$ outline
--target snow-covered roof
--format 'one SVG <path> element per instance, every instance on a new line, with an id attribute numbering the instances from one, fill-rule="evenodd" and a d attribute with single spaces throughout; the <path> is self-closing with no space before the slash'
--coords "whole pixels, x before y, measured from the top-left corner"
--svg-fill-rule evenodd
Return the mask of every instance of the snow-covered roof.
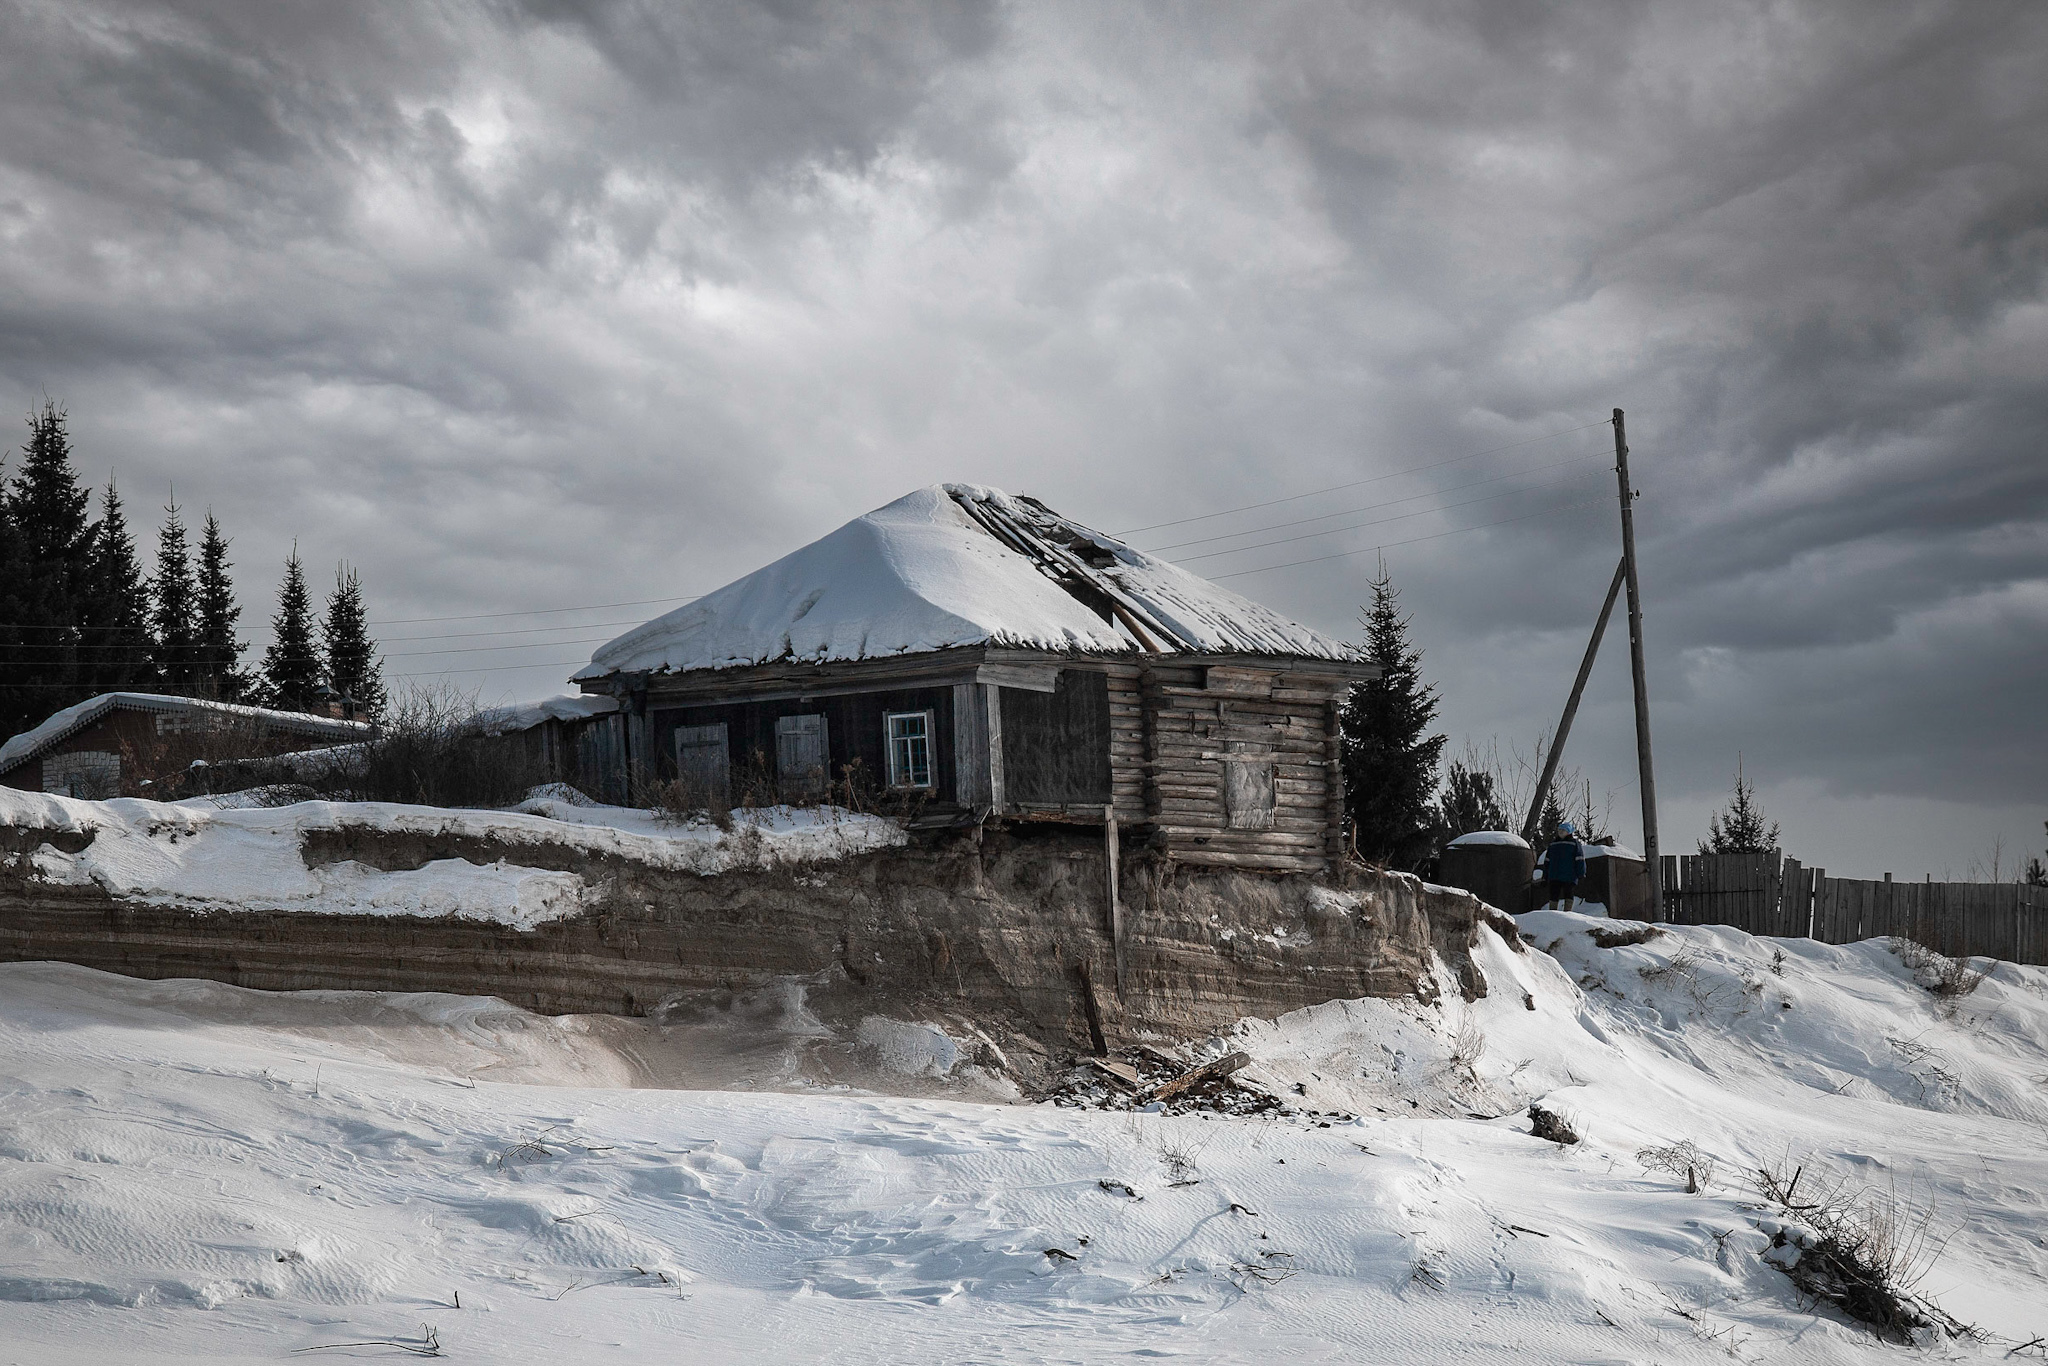
<path id="1" fill-rule="evenodd" d="M 369 723 L 185 697 L 131 692 L 114 692 L 99 695 L 58 711 L 31 730 L 16 735 L 0 746 L 0 773 L 33 758 L 117 709 L 164 713 L 201 712 L 260 722 L 273 730 L 350 740 L 363 738 L 374 729 Z"/>
<path id="2" fill-rule="evenodd" d="M 603 645 L 575 680 L 593 680 L 618 672 L 676 672 L 788 661 L 811 663 L 861 660 L 980 645 L 1072 652 L 1245 653 L 1356 661 L 1352 646 L 1060 515 L 1036 501 L 979 486 L 946 483 L 916 490 L 767 566 Z"/>
<path id="3" fill-rule="evenodd" d="M 1520 835 L 1505 831 L 1477 831 L 1462 835 L 1450 841 L 1445 847 L 1452 848 L 1487 846 L 1504 846 L 1529 849 L 1530 845 Z"/>
<path id="4" fill-rule="evenodd" d="M 525 731 L 551 720 L 580 721 L 615 711 L 619 706 L 618 700 L 609 696 L 570 694 L 535 701 L 485 709 L 479 713 L 478 720 L 486 735 Z"/>

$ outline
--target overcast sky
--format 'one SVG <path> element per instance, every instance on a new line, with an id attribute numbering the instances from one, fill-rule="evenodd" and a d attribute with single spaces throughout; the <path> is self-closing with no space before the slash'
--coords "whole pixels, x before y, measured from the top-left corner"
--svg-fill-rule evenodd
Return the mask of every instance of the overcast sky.
<path id="1" fill-rule="evenodd" d="M 1742 761 L 1793 852 L 1847 875 L 1962 876 L 2003 838 L 2006 860 L 2043 849 L 2048 757 L 2048 5 L 1906 4 L 700 4 L 0 3 L 0 407 L 64 402 L 85 476 L 118 483 L 145 532 L 168 495 L 227 524 L 252 637 L 264 640 L 280 563 L 294 539 L 317 577 L 345 557 L 363 572 L 393 674 L 445 677 L 490 699 L 552 694 L 600 640 L 926 482 L 991 482 L 1133 539 L 1317 626 L 1348 634 L 1382 542 L 1453 739 L 1524 750 L 1555 718 L 1619 549 L 1607 413 L 1629 412 L 1665 847 L 1689 849 Z M 1613 633 L 1569 751 L 1628 843 L 1639 837 L 1624 633 Z"/>

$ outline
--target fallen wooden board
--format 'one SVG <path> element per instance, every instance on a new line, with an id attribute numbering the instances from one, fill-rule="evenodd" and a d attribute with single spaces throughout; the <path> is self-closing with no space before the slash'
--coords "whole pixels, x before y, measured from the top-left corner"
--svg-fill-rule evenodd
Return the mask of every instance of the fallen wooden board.
<path id="1" fill-rule="evenodd" d="M 1251 1060 L 1244 1052 L 1233 1052 L 1155 1086 L 1140 1095 L 1139 1101 L 1147 1103 L 1168 1098 L 1203 1082 L 1227 1076 L 1250 1064 Z"/>
<path id="2" fill-rule="evenodd" d="M 1089 1059 L 1092 1066 L 1129 1090 L 1136 1091 L 1142 1089 L 1144 1084 L 1143 1079 L 1132 1066 L 1120 1061 L 1104 1058 Z"/>

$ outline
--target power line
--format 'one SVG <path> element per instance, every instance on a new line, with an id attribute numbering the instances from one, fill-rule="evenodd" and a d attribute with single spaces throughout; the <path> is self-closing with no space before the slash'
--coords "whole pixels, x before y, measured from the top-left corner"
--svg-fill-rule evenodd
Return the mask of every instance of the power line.
<path id="1" fill-rule="evenodd" d="M 1603 451 L 1573 457 L 1528 469 L 1506 473 L 1374 504 L 1250 529 L 1149 548 L 1147 553 L 1159 554 L 1169 550 L 1256 534 L 1366 512 L 1520 477 L 1594 459 L 1608 459 L 1608 453 Z"/>
<path id="2" fill-rule="evenodd" d="M 548 663 L 539 663 L 519 665 L 502 665 L 476 669 L 452 669 L 401 674 L 394 674 L 393 678 L 442 677 L 458 673 L 496 672 L 519 669 L 562 668 L 582 666 L 589 663 L 588 658 Z"/>
<path id="3" fill-rule="evenodd" d="M 1559 514 L 1586 507 L 1606 505 L 1605 497 L 1586 500 L 1556 508 L 1544 509 L 1466 527 L 1455 528 L 1425 536 L 1363 548 L 1213 576 L 1217 580 L 1246 576 L 1275 570 L 1359 555 L 1396 547 L 1426 542 L 1462 532 L 1479 530 L 1540 516 Z"/>
<path id="4" fill-rule="evenodd" d="M 509 650 L 556 648 L 563 645 L 571 645 L 603 643 L 612 637 L 593 637 L 579 640 L 539 642 L 485 647 L 455 647 L 447 649 L 400 652 L 381 656 L 385 658 L 401 658 L 433 655 L 499 652 Z"/>
<path id="5" fill-rule="evenodd" d="M 456 639 L 463 639 L 575 629 L 604 629 L 617 627 L 638 626 L 645 623 L 637 619 L 607 623 L 571 623 L 560 626 L 548 626 L 528 628 L 514 628 L 495 631 L 451 633 L 421 636 L 383 638 L 386 643 L 399 643 Z"/>
<path id="6" fill-rule="evenodd" d="M 406 619 L 375 620 L 369 624 L 378 626 L 486 619 L 496 619 L 526 615 L 541 615 L 600 610 L 618 607 L 652 605 L 693 601 L 702 594 L 677 597 L 547 609 Z"/>
<path id="7" fill-rule="evenodd" d="M 1160 522 L 1113 533 L 1121 537 L 1136 534 L 1140 532 L 1225 516 L 1334 492 L 1457 463 L 1610 424 L 1611 419 L 1604 420 L 1506 445 L 1472 452 L 1468 454 L 1304 493 L 1206 514 Z"/>
<path id="8" fill-rule="evenodd" d="M 1337 534 L 1496 500 L 1500 498 L 1535 492 L 1570 484 L 1585 477 L 1581 475 L 1528 488 L 1508 491 L 1438 507 L 1421 509 L 1344 527 L 1335 528 L 1197 555 L 1184 557 L 1176 563 L 1182 563 L 1240 553 L 1247 550 L 1297 542 L 1302 540 Z"/>

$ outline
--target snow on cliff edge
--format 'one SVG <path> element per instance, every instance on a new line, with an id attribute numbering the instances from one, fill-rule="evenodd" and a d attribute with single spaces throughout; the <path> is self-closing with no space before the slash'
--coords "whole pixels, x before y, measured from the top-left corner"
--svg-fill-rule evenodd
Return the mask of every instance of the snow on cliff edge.
<path id="1" fill-rule="evenodd" d="M 301 852 L 308 833 L 355 830 L 490 840 L 504 848 L 543 844 L 699 874 L 837 858 L 906 842 L 894 822 L 833 808 L 737 810 L 730 833 L 701 822 L 679 825 L 639 809 L 577 805 L 540 798 L 512 812 L 315 801 L 270 808 L 226 809 L 208 799 L 169 804 L 133 799 L 94 802 L 0 787 L 0 826 L 91 837 L 82 849 L 69 853 L 52 843 L 10 858 L 28 860 L 38 878 L 60 885 L 97 885 L 118 898 L 198 909 L 261 909 L 312 913 L 452 917 L 493 921 L 524 929 L 581 912 L 592 891 L 582 874 L 522 866 L 513 857 L 482 866 L 459 859 L 435 860 L 415 870 L 385 871 L 351 860 L 310 868 Z"/>

